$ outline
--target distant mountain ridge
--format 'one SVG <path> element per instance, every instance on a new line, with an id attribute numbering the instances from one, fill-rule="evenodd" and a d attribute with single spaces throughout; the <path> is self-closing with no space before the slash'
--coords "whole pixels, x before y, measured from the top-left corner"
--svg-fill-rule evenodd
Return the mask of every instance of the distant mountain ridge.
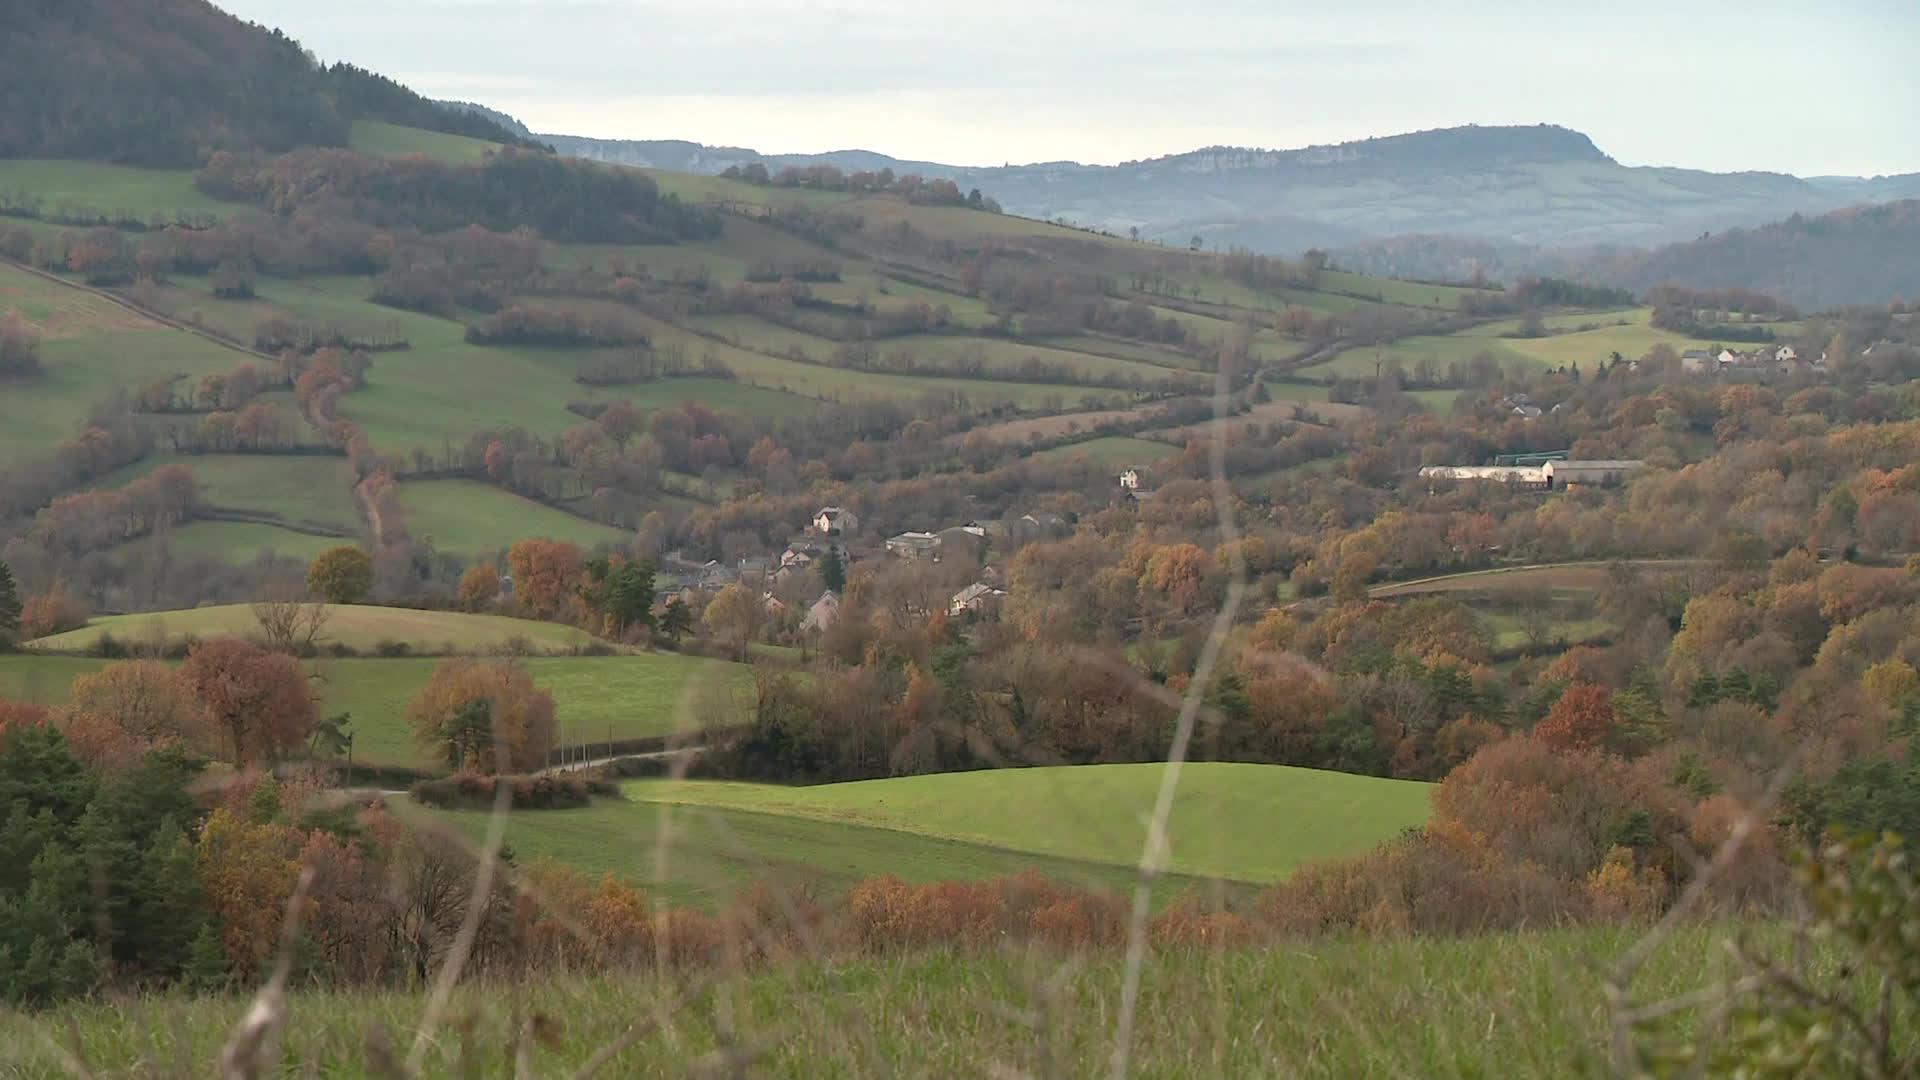
<path id="1" fill-rule="evenodd" d="M 979 187 L 1015 213 L 1125 233 L 1137 227 L 1143 237 L 1183 245 L 1196 235 L 1213 247 L 1241 246 L 1285 255 L 1312 247 L 1355 250 L 1385 238 L 1418 234 L 1458 237 L 1495 245 L 1553 246 L 1654 245 L 1695 237 L 1704 232 L 1824 212 L 1851 205 L 1920 196 L 1920 173 L 1886 177 L 1801 177 L 1769 172 L 1716 173 L 1682 168 L 1621 166 L 1583 133 L 1555 125 L 1454 127 L 1287 150 L 1213 147 L 1111 166 L 1058 162 L 983 168 L 904 160 L 865 150 L 780 155 L 680 141 L 606 140 L 547 134 L 536 136 L 563 154 L 616 163 L 709 174 L 757 162 L 771 169 L 819 164 L 951 178 L 963 187 Z"/>

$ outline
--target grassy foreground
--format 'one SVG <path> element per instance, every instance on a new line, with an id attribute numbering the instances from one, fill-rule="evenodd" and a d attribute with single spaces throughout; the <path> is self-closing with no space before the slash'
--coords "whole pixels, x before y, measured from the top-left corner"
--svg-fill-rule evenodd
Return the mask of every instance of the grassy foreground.
<path id="1" fill-rule="evenodd" d="M 1520 933 L 1475 939 L 1323 941 L 1223 952 L 1173 950 L 1146 959 L 1131 1061 L 1133 1076 L 1510 1077 L 1589 1075 L 1602 1071 L 1607 1018 L 1601 973 L 1634 941 L 1634 932 L 1609 929 Z M 1076 958 L 1042 950 L 968 954 L 938 952 L 768 970 L 724 983 L 673 1015 L 665 1027 L 609 1061 L 599 1075 L 630 1077 L 706 1075 L 728 1015 L 738 1043 L 764 1049 L 750 1075 L 774 1077 L 855 1076 L 1105 1076 L 1112 1052 L 1122 964 L 1114 953 Z M 548 1021 L 553 1039 L 532 1053 L 533 1075 L 565 1075 L 673 995 L 673 988 L 643 976 L 468 985 L 455 993 L 422 1075 L 510 1075 L 515 1010 Z M 102 1076 L 205 1075 L 245 1002 L 167 998 L 81 1008 L 29 1019 L 0 1017 L 0 1073 L 24 1077 L 70 1077 L 62 1050 Z M 423 994 L 314 991 L 294 995 L 284 1047 L 286 1075 L 373 1076 L 366 1049 L 369 1029 L 385 1030 L 404 1056 L 423 1011 Z M 1643 1001 L 1699 988 L 1721 969 L 1720 943 L 1741 927 L 1705 926 L 1682 930 L 1661 949 L 1634 985 Z M 477 1071 L 460 1069 L 469 1054 Z"/>

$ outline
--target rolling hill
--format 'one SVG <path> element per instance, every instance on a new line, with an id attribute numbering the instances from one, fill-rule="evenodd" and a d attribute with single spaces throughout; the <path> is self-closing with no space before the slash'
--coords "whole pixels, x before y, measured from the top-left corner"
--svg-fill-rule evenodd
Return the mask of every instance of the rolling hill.
<path id="1" fill-rule="evenodd" d="M 203 0 L 9 0 L 0 9 L 8 33 L 0 37 L 0 90 L 8 104 L 0 117 L 0 157 L 98 158 L 151 166 L 191 166 L 205 149 L 284 151 L 302 146 L 344 146 L 357 119 L 383 120 L 510 143 L 524 142 L 517 135 L 476 114 L 442 108 L 385 78 L 342 63 L 323 69 L 292 38 L 231 16 Z"/>
<path id="2" fill-rule="evenodd" d="M 1183 245 L 1197 235 L 1208 245 L 1293 254 L 1312 246 L 1362 250 L 1382 238 L 1418 233 L 1504 245 L 1646 244 L 1677 240 L 1710 230 L 1920 194 L 1920 174 L 1872 178 L 1802 178 L 1765 172 L 1715 173 L 1681 168 L 1623 167 L 1577 131 L 1544 125 L 1533 127 L 1469 126 L 1288 150 L 1217 147 L 1113 166 L 1061 162 L 982 168 L 898 160 L 864 150 L 802 155 L 761 155 L 751 150 L 671 141 L 614 141 L 541 134 L 560 153 L 616 163 L 712 174 L 758 162 L 771 170 L 819 165 L 950 178 L 963 187 L 980 187 L 1013 212 L 1046 220 L 1061 219 L 1122 234 L 1135 227 L 1147 238 Z"/>
<path id="3" fill-rule="evenodd" d="M 717 782 L 638 781 L 624 786 L 624 801 L 600 801 L 590 808 L 514 815 L 507 840 L 519 857 L 550 856 L 591 872 L 627 876 L 675 900 L 712 903 L 758 877 L 831 893 L 869 876 L 890 873 L 915 881 L 976 879 L 1036 869 L 1065 881 L 1124 891 L 1132 882 L 1162 766 L 1146 764 L 1023 769 L 931 775 L 800 788 Z M 1279 879 L 1306 861 L 1364 850 L 1426 820 L 1428 785 L 1278 766 L 1196 762 L 1187 766 L 1174 807 L 1170 876 L 1158 891 L 1163 903 L 1209 879 L 1224 879 L 1241 889 Z M 487 815 L 462 810 L 441 815 L 478 836 Z"/>

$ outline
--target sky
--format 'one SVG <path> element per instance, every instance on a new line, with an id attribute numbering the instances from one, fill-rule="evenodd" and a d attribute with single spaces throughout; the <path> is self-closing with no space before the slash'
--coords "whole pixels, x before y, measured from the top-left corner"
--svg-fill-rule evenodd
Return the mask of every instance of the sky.
<path id="1" fill-rule="evenodd" d="M 1475 0 L 958 0 L 932 4 L 898 0 L 216 0 L 238 16 L 286 30 L 328 62 L 346 60 L 396 78 L 428 96 L 476 101 L 514 114 L 539 132 L 629 139 L 679 139 L 776 153 L 858 149 L 962 166 L 1061 160 L 1113 163 L 1216 145 L 1286 148 L 1461 124 L 1556 123 L 1582 131 L 1623 164 L 1853 176 L 1920 171 L 1920 7 L 1918 0 L 1623 0 L 1577 4 Z"/>

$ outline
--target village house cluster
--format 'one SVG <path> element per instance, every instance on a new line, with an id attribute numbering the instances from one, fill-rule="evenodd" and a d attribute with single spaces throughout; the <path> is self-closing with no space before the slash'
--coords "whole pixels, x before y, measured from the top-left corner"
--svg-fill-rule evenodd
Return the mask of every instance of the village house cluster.
<path id="1" fill-rule="evenodd" d="M 1777 375 L 1786 376 L 1812 374 L 1824 375 L 1827 371 L 1827 360 L 1824 353 L 1817 358 L 1803 357 L 1793 345 L 1764 346 L 1745 352 L 1723 347 L 1718 353 L 1705 349 L 1689 349 L 1681 355 L 1681 370 L 1688 374 L 1738 373 L 1752 375 Z"/>
<path id="2" fill-rule="evenodd" d="M 1003 554 L 1033 541 L 1056 538 L 1070 533 L 1073 525 L 1059 513 L 1039 509 L 1009 520 L 974 519 L 934 531 L 907 531 L 882 539 L 865 537 L 857 512 L 843 506 L 822 506 L 811 518 L 806 529 L 777 554 L 742 557 L 731 562 L 689 559 L 680 551 L 667 552 L 659 561 L 656 582 L 661 605 L 676 598 L 697 610 L 723 588 L 738 584 L 758 591 L 770 619 L 784 619 L 797 612 L 792 628 L 803 635 L 828 630 L 840 616 L 841 597 L 833 587 L 823 587 L 802 605 L 795 600 L 794 586 L 815 580 L 807 576 L 827 560 L 838 561 L 840 579 L 861 563 L 882 558 L 940 563 L 956 559 L 981 568 L 977 579 L 952 595 L 946 609 L 950 617 L 995 618 L 1006 595 L 1000 569 L 988 560 L 989 554 Z"/>
<path id="3" fill-rule="evenodd" d="M 1571 460 L 1564 451 L 1529 455 L 1509 455 L 1497 458 L 1493 464 L 1464 466 L 1450 465 L 1428 466 L 1420 469 L 1420 476 L 1430 482 L 1444 480 L 1507 483 L 1520 488 L 1540 490 L 1567 490 L 1585 487 L 1609 487 L 1624 483 L 1633 472 L 1643 467 L 1645 462 L 1634 460 Z"/>

